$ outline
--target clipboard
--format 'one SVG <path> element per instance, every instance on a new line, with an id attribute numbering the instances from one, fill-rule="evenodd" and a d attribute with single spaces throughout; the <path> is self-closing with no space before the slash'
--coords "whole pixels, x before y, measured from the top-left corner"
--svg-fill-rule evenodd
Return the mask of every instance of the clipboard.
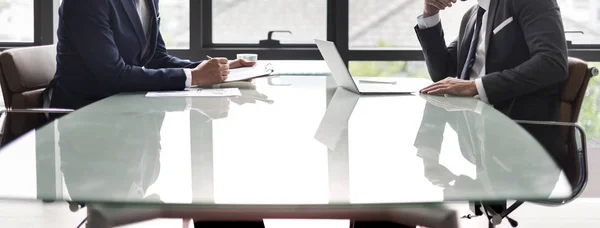
<path id="1" fill-rule="evenodd" d="M 265 65 L 256 65 L 252 67 L 245 67 L 241 68 L 231 69 L 227 80 L 223 81 L 226 83 L 232 82 L 247 81 L 258 78 L 266 77 L 274 75 L 274 70 L 273 65 L 269 63 Z"/>

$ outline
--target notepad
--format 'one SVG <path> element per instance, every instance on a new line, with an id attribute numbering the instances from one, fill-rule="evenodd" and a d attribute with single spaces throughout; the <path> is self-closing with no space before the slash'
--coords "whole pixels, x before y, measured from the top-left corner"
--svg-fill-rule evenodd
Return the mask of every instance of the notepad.
<path id="1" fill-rule="evenodd" d="M 241 68 L 231 69 L 228 78 L 225 82 L 229 82 L 244 81 L 250 80 L 263 77 L 271 76 L 275 72 L 271 64 L 258 64 L 252 67 L 245 67 Z"/>
<path id="2" fill-rule="evenodd" d="M 226 97 L 241 96 L 241 91 L 237 88 L 230 88 L 212 89 L 194 88 L 190 88 L 182 91 L 171 91 L 149 92 L 146 95 L 146 97 Z"/>

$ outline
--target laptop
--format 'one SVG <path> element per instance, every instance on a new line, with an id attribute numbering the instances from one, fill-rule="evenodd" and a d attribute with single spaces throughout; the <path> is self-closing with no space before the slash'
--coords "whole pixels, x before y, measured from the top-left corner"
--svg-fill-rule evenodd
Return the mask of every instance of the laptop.
<path id="1" fill-rule="evenodd" d="M 335 45 L 333 42 L 315 39 L 316 44 L 325 61 L 332 73 L 333 77 L 337 84 L 339 86 L 357 94 L 410 94 L 417 93 L 426 86 L 431 83 L 425 79 L 409 78 L 402 78 L 396 83 L 356 83 L 348 70 Z"/>

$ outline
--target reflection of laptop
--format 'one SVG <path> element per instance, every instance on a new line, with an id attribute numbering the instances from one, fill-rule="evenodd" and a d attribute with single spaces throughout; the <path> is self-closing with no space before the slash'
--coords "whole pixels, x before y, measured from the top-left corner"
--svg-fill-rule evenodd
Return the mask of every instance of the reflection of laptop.
<path id="1" fill-rule="evenodd" d="M 399 85 L 372 83 L 374 84 L 361 84 L 357 85 L 345 65 L 334 43 L 327 41 L 315 39 L 315 41 L 335 80 L 338 85 L 352 92 L 359 94 L 411 94 L 417 92 L 423 88 L 423 79 L 412 79 L 408 78 L 402 79 L 401 83 L 395 83 Z"/>
<path id="2" fill-rule="evenodd" d="M 338 88 L 332 98 L 328 106 L 325 114 L 321 122 L 315 135 L 315 139 L 322 143 L 330 149 L 335 150 L 344 131 L 344 130 L 348 128 L 348 123 L 351 115 L 360 96 L 342 88 Z"/>

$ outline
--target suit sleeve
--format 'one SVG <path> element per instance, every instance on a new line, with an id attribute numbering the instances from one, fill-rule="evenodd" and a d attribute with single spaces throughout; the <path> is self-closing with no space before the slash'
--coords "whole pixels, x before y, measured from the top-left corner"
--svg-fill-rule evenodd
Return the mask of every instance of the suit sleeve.
<path id="1" fill-rule="evenodd" d="M 493 104 L 501 102 L 523 95 L 534 92 L 540 89 L 557 84 L 565 80 L 568 76 L 567 55 L 567 50 L 563 25 L 559 8 L 555 0 L 514 0 L 512 2 L 515 15 L 519 24 L 523 31 L 525 40 L 527 44 L 531 58 L 515 68 L 489 74 L 482 78 L 489 102 Z"/>
<path id="2" fill-rule="evenodd" d="M 63 6 L 63 21 L 70 42 L 79 54 L 85 65 L 93 73 L 87 77 L 94 77 L 100 85 L 118 92 L 161 90 L 180 90 L 185 88 L 186 75 L 182 69 L 145 69 L 141 67 L 130 65 L 124 62 L 114 41 L 114 35 L 110 23 L 110 7 L 107 0 L 94 0 L 76 1 L 64 1 Z"/>
<path id="3" fill-rule="evenodd" d="M 422 121 L 415 140 L 414 145 L 417 150 L 417 155 L 422 158 L 431 159 L 437 161 L 440 153 L 446 124 L 449 117 L 447 112 L 441 108 L 429 103 L 427 103 L 424 109 Z"/>
<path id="4" fill-rule="evenodd" d="M 448 77 L 457 75 L 457 41 L 453 41 L 448 47 L 445 40 L 441 22 L 430 28 L 420 29 L 417 25 L 415 29 L 418 39 L 422 47 L 427 67 L 432 80 L 435 82 L 439 81 Z"/>

